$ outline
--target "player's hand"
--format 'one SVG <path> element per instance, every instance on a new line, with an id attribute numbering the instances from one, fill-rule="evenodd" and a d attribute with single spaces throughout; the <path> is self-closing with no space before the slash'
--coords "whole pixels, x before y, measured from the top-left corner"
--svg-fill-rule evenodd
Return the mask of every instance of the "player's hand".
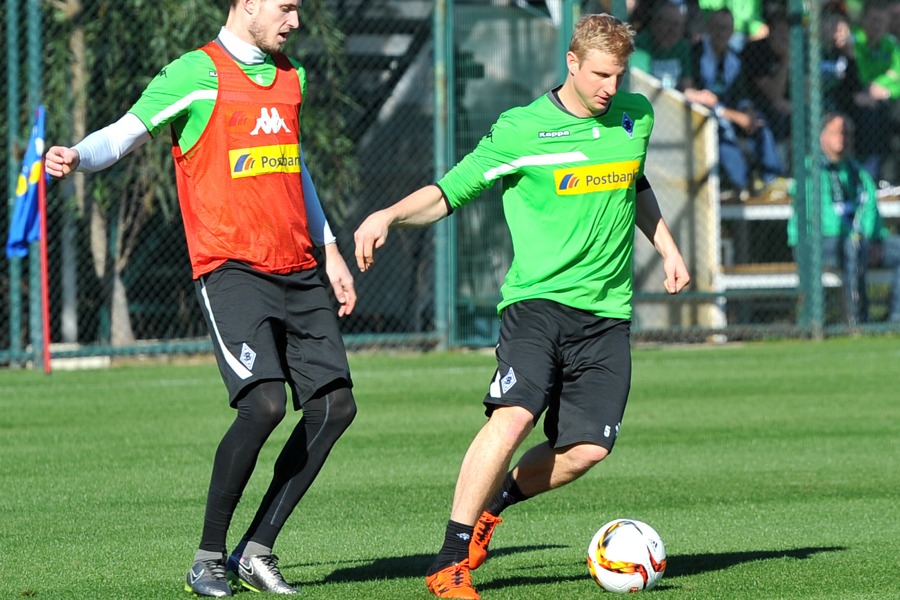
<path id="1" fill-rule="evenodd" d="M 669 294 L 677 294 L 686 286 L 690 283 L 690 276 L 681 254 L 675 254 L 664 259 L 663 265 L 666 276 L 664 287 Z"/>
<path id="2" fill-rule="evenodd" d="M 80 161 L 80 156 L 74 149 L 60 146 L 53 146 L 46 151 L 44 160 L 46 172 L 54 179 L 64 179 L 76 170 Z"/>
<path id="3" fill-rule="evenodd" d="M 338 316 L 342 317 L 350 314 L 354 309 L 357 299 L 353 278 L 346 264 L 335 243 L 325 245 L 325 267 L 326 273 L 335 295 L 340 305 Z"/>
<path id="4" fill-rule="evenodd" d="M 374 265 L 374 251 L 383 246 L 387 239 L 390 223 L 390 216 L 384 211 L 378 211 L 369 216 L 354 233 L 355 247 L 355 254 L 359 270 L 364 272 Z"/>

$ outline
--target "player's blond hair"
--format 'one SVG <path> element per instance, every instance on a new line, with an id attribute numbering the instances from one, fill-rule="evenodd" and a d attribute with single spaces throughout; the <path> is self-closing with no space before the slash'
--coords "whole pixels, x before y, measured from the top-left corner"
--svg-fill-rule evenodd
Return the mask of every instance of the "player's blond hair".
<path id="1" fill-rule="evenodd" d="M 622 63 L 626 62 L 635 51 L 634 38 L 635 33 L 629 24 L 611 15 L 604 13 L 584 15 L 575 26 L 568 50 L 575 54 L 582 61 L 591 50 L 596 50 L 612 56 Z"/>

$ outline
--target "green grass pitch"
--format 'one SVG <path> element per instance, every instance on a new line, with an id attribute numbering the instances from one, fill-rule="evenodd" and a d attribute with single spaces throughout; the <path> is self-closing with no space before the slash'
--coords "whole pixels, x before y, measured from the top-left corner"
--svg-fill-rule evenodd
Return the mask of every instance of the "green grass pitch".
<path id="1" fill-rule="evenodd" d="M 723 599 L 900 599 L 897 569 L 900 564 L 900 338 L 877 337 L 727 346 L 635 348 L 632 393 L 618 445 L 609 458 L 576 483 L 509 509 L 493 540 L 491 560 L 473 575 L 484 600 L 612 598 L 590 579 L 585 563 L 586 546 L 597 527 L 615 517 L 633 517 L 653 524 L 666 543 L 670 566 L 650 598 Z M 148 599 L 189 597 L 180 590 L 199 537 L 209 471 L 216 445 L 233 418 L 214 364 L 166 365 L 155 363 L 89 371 L 0 371 L 0 598 Z M 480 402 L 494 365 L 490 352 L 414 354 L 360 354 L 351 356 L 359 414 L 283 533 L 276 547 L 287 581 L 299 583 L 306 599 L 427 599 L 423 575 L 442 539 L 457 471 L 465 448 L 484 420 Z M 267 482 L 276 451 L 297 419 L 292 413 L 270 439 L 236 514 L 232 544 L 243 531 Z"/>

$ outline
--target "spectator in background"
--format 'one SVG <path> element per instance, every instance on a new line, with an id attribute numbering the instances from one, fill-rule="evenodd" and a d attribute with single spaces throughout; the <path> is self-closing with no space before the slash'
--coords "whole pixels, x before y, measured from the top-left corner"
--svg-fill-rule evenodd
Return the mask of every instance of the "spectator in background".
<path id="1" fill-rule="evenodd" d="M 730 10 L 734 22 L 731 43 L 732 47 L 739 51 L 744 47 L 747 42 L 765 38 L 768 34 L 768 26 L 763 17 L 763 8 L 761 0 L 698 0 L 699 8 L 710 17 L 715 12 L 722 9 Z"/>
<path id="2" fill-rule="evenodd" d="M 891 117 L 890 130 L 892 131 L 891 146 L 888 161 L 882 165 L 881 173 L 882 177 L 896 186 L 900 181 L 900 102 L 894 101 L 891 108 Z M 895 1 L 890 5 L 891 19 L 890 33 L 900 43 L 900 1 Z"/>
<path id="3" fill-rule="evenodd" d="M 894 36 L 895 39 L 900 40 L 900 1 L 893 1 L 890 6 L 890 26 L 889 30 L 890 34 Z"/>
<path id="4" fill-rule="evenodd" d="M 706 26 L 706 32 L 692 48 L 693 71 L 696 75 L 698 89 L 685 91 L 686 98 L 713 110 L 718 122 L 720 171 L 725 177 L 727 184 L 743 197 L 761 192 L 754 188 L 754 174 L 758 176 L 769 191 L 776 193 L 775 183 L 782 174 L 782 163 L 779 158 L 773 135 L 765 120 L 749 102 L 739 96 L 735 87 L 741 72 L 740 56 L 728 45 L 734 32 L 734 22 L 730 9 L 723 8 L 710 13 Z M 781 194 L 786 197 L 786 189 L 780 189 Z"/>
<path id="5" fill-rule="evenodd" d="M 838 10 L 832 10 L 823 14 L 821 24 L 822 31 L 821 68 L 822 112 L 840 111 L 848 114 L 852 113 L 856 93 L 862 90 L 853 49 L 850 21 L 846 13 Z"/>
<path id="6" fill-rule="evenodd" d="M 786 14 L 779 9 L 767 15 L 767 24 L 770 32 L 766 38 L 750 42 L 741 53 L 742 71 L 741 94 L 752 101 L 754 107 L 764 114 L 780 147 L 783 162 L 787 163 L 787 141 L 790 136 L 791 123 L 790 118 L 792 110 L 789 85 L 790 61 L 790 29 Z"/>
<path id="7" fill-rule="evenodd" d="M 636 50 L 631 61 L 631 65 L 655 77 L 661 81 L 664 88 L 682 91 L 693 88 L 694 84 L 691 60 L 691 47 L 685 35 L 686 16 L 684 4 L 667 1 L 659 4 L 657 8 L 650 16 L 646 27 L 637 33 L 635 40 Z"/>
<path id="8" fill-rule="evenodd" d="M 824 268 L 841 270 L 846 314 L 851 326 L 868 320 L 868 300 L 866 287 L 867 266 L 893 268 L 888 319 L 892 322 L 900 322 L 900 238 L 890 235 L 884 226 L 878 209 L 875 182 L 853 155 L 853 124 L 850 118 L 841 113 L 831 112 L 823 117 L 820 133 L 820 151 L 816 158 L 820 163 L 821 172 L 820 179 L 822 249 L 822 260 Z M 788 221 L 788 243 L 794 249 L 798 242 L 800 225 L 795 212 Z M 808 206 L 813 200 L 811 186 L 807 186 L 806 194 Z"/>
<path id="9" fill-rule="evenodd" d="M 881 163 L 890 149 L 891 135 L 890 121 L 892 106 L 900 95 L 900 47 L 896 38 L 889 33 L 891 15 L 890 4 L 883 0 L 874 0 L 865 4 L 859 26 L 854 28 L 852 37 L 854 53 L 863 89 L 854 96 L 859 138 L 862 142 L 859 157 L 865 168 L 877 181 L 880 177 Z"/>

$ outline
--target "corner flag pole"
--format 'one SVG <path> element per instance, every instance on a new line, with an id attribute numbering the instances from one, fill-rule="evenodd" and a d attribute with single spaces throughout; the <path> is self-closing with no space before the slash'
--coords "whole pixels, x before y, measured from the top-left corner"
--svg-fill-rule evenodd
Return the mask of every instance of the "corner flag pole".
<path id="1" fill-rule="evenodd" d="M 50 347 L 51 343 L 50 320 L 50 314 L 48 265 L 47 214 L 45 169 L 43 157 L 40 158 L 40 173 L 38 183 L 38 209 L 40 225 L 40 236 L 39 240 L 40 252 L 41 309 L 42 313 L 42 343 L 44 372 L 49 375 L 51 371 L 51 356 Z"/>

